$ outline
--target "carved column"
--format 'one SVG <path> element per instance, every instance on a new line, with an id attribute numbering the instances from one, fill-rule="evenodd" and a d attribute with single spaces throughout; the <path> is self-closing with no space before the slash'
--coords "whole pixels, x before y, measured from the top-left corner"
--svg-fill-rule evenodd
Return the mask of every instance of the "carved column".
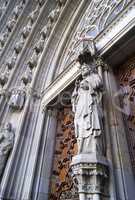
<path id="1" fill-rule="evenodd" d="M 107 187 L 109 175 L 109 169 L 108 162 L 106 158 L 105 135 L 103 125 L 102 97 L 103 91 L 102 68 L 102 60 L 97 56 L 95 56 L 95 48 L 93 44 L 86 43 L 85 47 L 82 52 L 79 56 L 78 60 L 81 66 L 81 74 L 82 76 L 80 80 L 77 80 L 75 88 L 72 97 L 72 101 L 73 111 L 75 114 L 74 122 L 75 126 L 76 137 L 78 142 L 78 155 L 74 156 L 71 164 L 74 177 L 78 188 L 80 200 L 99 200 L 108 199 L 108 191 Z"/>

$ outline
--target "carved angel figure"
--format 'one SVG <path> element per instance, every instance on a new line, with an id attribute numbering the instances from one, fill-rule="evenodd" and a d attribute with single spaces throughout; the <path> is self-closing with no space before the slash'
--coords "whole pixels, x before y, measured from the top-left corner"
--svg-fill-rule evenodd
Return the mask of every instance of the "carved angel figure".
<path id="1" fill-rule="evenodd" d="M 91 69 L 89 65 L 85 64 L 84 63 L 81 67 L 82 73 L 82 78 L 83 78 L 80 82 L 76 82 L 76 86 L 73 92 L 72 97 L 72 107 L 73 111 L 75 114 L 74 122 L 75 126 L 75 132 L 78 144 L 78 153 L 97 153 L 102 154 L 103 150 L 102 148 L 103 146 L 101 141 L 102 129 L 102 110 L 100 105 L 100 101 L 102 96 L 102 81 L 100 77 L 97 72 L 95 72 Z"/>
<path id="2" fill-rule="evenodd" d="M 13 147 L 14 143 L 14 136 L 15 138 L 14 132 L 13 132 L 11 123 L 6 123 L 5 127 L 0 129 L 0 176 L 1 176 L 5 167 L 7 160 L 9 156 L 9 154 Z"/>

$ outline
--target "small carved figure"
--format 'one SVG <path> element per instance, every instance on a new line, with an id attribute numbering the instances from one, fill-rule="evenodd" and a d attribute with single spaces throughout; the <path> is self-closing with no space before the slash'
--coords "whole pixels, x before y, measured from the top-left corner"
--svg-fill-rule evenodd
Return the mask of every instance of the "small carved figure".
<path id="1" fill-rule="evenodd" d="M 2 48 L 5 44 L 7 37 L 8 37 L 8 33 L 6 32 L 0 35 L 0 48 Z"/>
<path id="2" fill-rule="evenodd" d="M 56 1 L 60 7 L 64 5 L 66 2 L 66 0 L 56 0 Z"/>
<path id="3" fill-rule="evenodd" d="M 12 90 L 9 102 L 9 105 L 12 109 L 17 110 L 22 110 L 23 106 L 24 106 L 26 94 L 24 90 L 22 89 L 16 89 Z"/>
<path id="4" fill-rule="evenodd" d="M 9 75 L 7 71 L 6 73 L 2 73 L 0 76 L 0 84 L 2 87 L 7 83 L 8 79 L 8 75 Z"/>
<path id="5" fill-rule="evenodd" d="M 27 70 L 22 77 L 22 82 L 23 80 L 24 85 L 26 85 L 31 82 L 32 78 L 32 71 L 31 70 Z"/>
<path id="6" fill-rule="evenodd" d="M 53 10 L 52 10 L 48 17 L 51 23 L 55 22 L 57 20 L 60 13 L 60 9 L 58 8 Z"/>
<path id="7" fill-rule="evenodd" d="M 28 65 L 30 69 L 32 69 L 37 66 L 38 58 L 38 53 L 37 55 L 36 51 L 34 51 L 29 61 L 28 60 Z"/>
<path id="8" fill-rule="evenodd" d="M 12 149 L 14 144 L 14 137 L 15 137 L 14 133 L 12 129 L 12 124 L 10 123 L 6 123 L 5 127 L 0 129 L 0 176 L 2 176 L 4 169 L 5 169 L 7 160 Z"/>
<path id="9" fill-rule="evenodd" d="M 44 39 L 45 38 L 49 37 L 49 35 L 51 31 L 52 27 L 52 22 L 51 24 L 50 19 L 47 24 L 43 29 L 42 31 L 42 35 L 44 35 Z"/>
<path id="10" fill-rule="evenodd" d="M 23 28 L 22 35 L 25 40 L 28 36 L 32 28 L 32 26 L 28 24 Z"/>
<path id="11" fill-rule="evenodd" d="M 21 52 L 21 51 L 23 47 L 24 43 L 23 35 L 20 40 L 16 43 L 14 49 L 17 55 L 18 54 Z"/>
<path id="12" fill-rule="evenodd" d="M 22 2 L 18 5 L 16 5 L 13 11 L 13 15 L 14 19 L 17 19 L 18 18 L 20 13 L 23 8 L 23 2 Z"/>
<path id="13" fill-rule="evenodd" d="M 39 6 L 42 7 L 44 3 L 45 0 L 35 0 L 37 1 Z"/>
<path id="14" fill-rule="evenodd" d="M 6 63 L 6 65 L 10 71 L 15 65 L 16 61 L 17 58 L 16 55 L 13 55 L 13 57 L 10 57 Z"/>
<path id="15" fill-rule="evenodd" d="M 8 31 L 11 32 L 16 22 L 16 20 L 15 19 L 11 19 L 11 21 L 10 19 L 6 26 Z"/>
<path id="16" fill-rule="evenodd" d="M 78 146 L 78 153 L 94 153 L 101 154 L 103 153 L 102 134 L 102 109 L 100 105 L 101 104 L 102 90 L 102 81 L 100 77 L 97 72 L 88 65 L 84 63 L 81 67 L 82 73 L 82 81 L 78 82 L 76 82 L 76 86 L 73 93 L 72 98 L 72 105 L 73 111 L 75 114 L 74 122 L 75 126 L 75 132 L 77 140 Z"/>
<path id="17" fill-rule="evenodd" d="M 38 16 L 39 12 L 39 6 L 37 6 L 35 10 L 33 12 L 32 11 L 28 17 L 30 25 L 32 25 L 36 20 Z"/>
<path id="18" fill-rule="evenodd" d="M 38 41 L 34 48 L 34 49 L 36 52 L 38 54 L 42 52 L 44 48 L 45 38 L 46 40 L 46 35 L 43 29 L 40 34 L 41 34 L 40 40 Z"/>

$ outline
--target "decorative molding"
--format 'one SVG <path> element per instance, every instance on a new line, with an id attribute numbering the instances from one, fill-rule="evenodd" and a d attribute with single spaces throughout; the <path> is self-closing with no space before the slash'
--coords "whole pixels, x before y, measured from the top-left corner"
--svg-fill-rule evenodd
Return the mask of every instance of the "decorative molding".
<path id="1" fill-rule="evenodd" d="M 79 68 L 80 64 L 77 62 L 78 63 L 74 63 L 62 73 L 57 77 L 59 78 L 55 78 L 57 79 L 48 87 L 47 88 L 45 91 L 42 91 L 42 99 L 44 110 L 46 105 L 47 106 L 48 103 L 52 100 L 63 90 L 71 83 L 72 83 L 74 79 L 75 80 L 80 73 L 80 69 Z"/>

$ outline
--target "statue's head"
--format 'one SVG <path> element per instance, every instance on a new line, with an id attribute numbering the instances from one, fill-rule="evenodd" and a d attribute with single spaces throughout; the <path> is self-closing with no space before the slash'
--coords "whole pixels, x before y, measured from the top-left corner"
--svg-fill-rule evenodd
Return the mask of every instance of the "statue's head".
<path id="1" fill-rule="evenodd" d="M 12 124 L 9 122 L 8 121 L 5 125 L 5 130 L 6 130 L 10 132 L 12 129 Z"/>
<path id="2" fill-rule="evenodd" d="M 97 70 L 94 63 L 89 64 L 83 63 L 80 68 L 81 68 L 81 71 L 82 77 L 85 77 L 93 73 L 97 73 Z"/>
<path id="3" fill-rule="evenodd" d="M 81 71 L 82 77 L 85 77 L 89 75 L 91 71 L 90 66 L 87 64 L 85 63 L 81 65 Z"/>

